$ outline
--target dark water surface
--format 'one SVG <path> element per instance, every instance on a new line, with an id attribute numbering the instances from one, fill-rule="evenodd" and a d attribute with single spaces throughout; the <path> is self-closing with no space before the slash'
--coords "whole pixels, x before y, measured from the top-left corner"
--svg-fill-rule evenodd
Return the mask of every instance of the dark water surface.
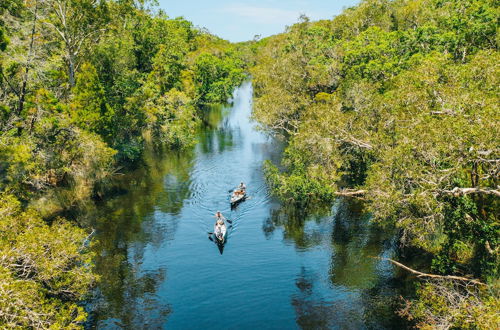
<path id="1" fill-rule="evenodd" d="M 252 109 L 252 83 L 246 83 L 236 91 L 232 106 L 212 108 L 207 115 L 206 126 L 199 132 L 199 142 L 194 150 L 160 155 L 150 152 L 146 153 L 145 166 L 121 178 L 124 193 L 108 200 L 84 217 L 97 230 L 93 248 L 97 255 L 96 265 L 101 281 L 93 299 L 89 301 L 90 321 L 89 328 L 116 329 L 258 329 L 332 328 L 337 329 L 390 328 L 398 327 L 390 301 L 398 293 L 392 265 L 371 256 L 392 256 L 393 249 L 390 237 L 375 227 L 358 203 L 340 199 L 330 208 L 321 212 L 305 212 L 283 204 L 271 197 L 263 177 L 262 162 L 267 159 L 278 161 L 281 150 L 279 145 L 256 130 L 249 117 Z M 213 229 L 213 214 L 218 210 L 234 221 L 223 254 L 208 238 L 207 232 Z M 228 191 L 241 181 L 247 183 L 250 198 L 231 211 Z"/>

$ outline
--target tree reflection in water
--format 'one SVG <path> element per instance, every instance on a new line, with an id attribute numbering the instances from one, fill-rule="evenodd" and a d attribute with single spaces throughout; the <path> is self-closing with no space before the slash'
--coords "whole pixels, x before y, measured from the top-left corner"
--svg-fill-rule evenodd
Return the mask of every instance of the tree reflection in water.
<path id="1" fill-rule="evenodd" d="M 264 221 L 263 226 L 263 231 L 266 237 L 270 238 L 276 228 L 282 228 L 283 232 L 284 240 L 290 244 L 294 244 L 297 249 L 302 250 L 306 250 L 310 248 L 321 244 L 324 238 L 324 234 L 325 226 L 329 226 L 330 221 L 328 217 L 331 213 L 330 207 L 323 205 L 318 205 L 314 207 L 304 208 L 295 207 L 291 205 L 287 206 L 284 205 L 277 209 L 271 209 L 269 218 Z M 307 226 L 308 223 L 314 226 Z"/>
<path id="2" fill-rule="evenodd" d="M 210 105 L 212 106 L 207 106 L 202 109 L 203 113 L 203 121 L 204 123 L 203 128 L 198 136 L 199 147 L 201 152 L 205 154 L 212 154 L 221 153 L 233 146 L 233 129 L 229 129 L 229 118 L 227 115 L 231 108 L 221 105 Z"/>
<path id="3" fill-rule="evenodd" d="M 370 215 L 364 211 L 362 202 L 352 199 L 337 199 L 332 209 L 321 206 L 306 209 L 287 206 L 272 210 L 269 218 L 264 221 L 262 229 L 266 238 L 271 238 L 276 229 L 282 229 L 284 240 L 295 247 L 298 253 L 311 254 L 322 251 L 330 254 L 330 264 L 302 267 L 296 278 L 297 293 L 291 297 L 291 303 L 295 310 L 297 324 L 302 328 L 308 329 L 341 328 L 357 329 L 364 328 L 392 328 L 401 325 L 402 320 L 394 313 L 399 284 L 395 278 L 392 266 L 386 262 L 372 257 L 389 256 L 394 253 L 392 234 L 385 232 L 375 224 L 371 222 Z M 324 266 L 329 269 L 325 277 Z"/>
<path id="4" fill-rule="evenodd" d="M 150 249 L 158 248 L 161 244 L 174 238 L 178 222 L 179 213 L 183 206 L 183 202 L 190 194 L 190 178 L 189 173 L 192 166 L 193 152 L 189 150 L 181 152 L 168 151 L 168 156 L 163 155 L 160 151 L 150 149 L 145 153 L 143 163 L 138 169 L 116 179 L 115 183 L 118 190 L 125 193 L 106 200 L 80 216 L 80 220 L 89 222 L 97 231 L 91 248 L 96 253 L 95 268 L 100 279 L 93 298 L 89 301 L 88 308 L 90 312 L 89 326 L 111 328 L 134 328 L 138 327 L 160 328 L 170 313 L 170 306 L 156 296 L 159 285 L 166 280 L 167 268 L 155 266 L 150 269 L 143 264 L 145 254 L 150 253 Z M 155 217 L 161 221 L 152 221 Z"/>

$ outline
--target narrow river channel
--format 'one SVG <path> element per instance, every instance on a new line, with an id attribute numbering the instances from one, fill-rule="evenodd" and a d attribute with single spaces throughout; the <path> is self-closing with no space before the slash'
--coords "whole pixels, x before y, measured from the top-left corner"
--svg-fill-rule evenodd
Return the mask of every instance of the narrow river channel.
<path id="1" fill-rule="evenodd" d="M 326 329 L 395 328 L 398 321 L 389 302 L 398 292 L 401 283 L 395 278 L 393 266 L 372 256 L 392 256 L 393 248 L 391 237 L 375 227 L 358 202 L 340 199 L 329 209 L 316 212 L 306 212 L 281 203 L 270 195 L 262 173 L 262 162 L 267 159 L 279 161 L 281 145 L 258 131 L 250 118 L 252 107 L 252 84 L 248 82 L 236 90 L 231 105 L 210 108 L 194 149 L 177 153 L 169 152 L 162 154 L 147 152 L 142 167 L 121 177 L 120 192 L 81 218 L 97 230 L 92 247 L 96 254 L 96 268 L 101 280 L 87 306 L 90 316 L 88 328 L 111 329 Z M 214 213 L 219 210 L 234 223 L 222 252 L 208 237 L 207 233 L 213 229 Z M 228 191 L 242 181 L 247 184 L 250 198 L 231 211 Z"/>

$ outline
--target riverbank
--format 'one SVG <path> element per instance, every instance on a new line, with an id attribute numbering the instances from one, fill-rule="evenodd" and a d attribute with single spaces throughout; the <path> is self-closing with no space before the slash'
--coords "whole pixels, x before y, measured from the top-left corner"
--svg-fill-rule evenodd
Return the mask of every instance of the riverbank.
<path id="1" fill-rule="evenodd" d="M 416 327 L 494 328 L 498 322 L 500 260 L 498 206 L 499 143 L 498 138 L 498 6 L 493 0 L 366 0 L 331 20 L 312 22 L 304 16 L 283 34 L 233 45 L 180 18 L 172 19 L 146 1 L 71 1 L 62 9 L 57 2 L 4 0 L 0 6 L 0 299 L 0 327 L 43 328 L 114 327 L 195 328 L 213 318 L 213 306 L 225 305 L 220 314 L 228 326 L 389 328 Z M 217 209 L 234 220 L 225 248 L 214 246 L 207 236 Z M 229 190 L 242 180 L 249 185 L 250 198 L 234 209 L 228 207 Z M 430 280 L 413 280 L 410 290 L 396 265 Z M 224 103 L 238 86 L 231 106 L 204 106 Z M 254 85 L 244 82 L 250 70 Z M 398 304 L 398 295 L 404 295 L 404 304 Z M 116 194 L 106 194 L 112 186 Z"/>

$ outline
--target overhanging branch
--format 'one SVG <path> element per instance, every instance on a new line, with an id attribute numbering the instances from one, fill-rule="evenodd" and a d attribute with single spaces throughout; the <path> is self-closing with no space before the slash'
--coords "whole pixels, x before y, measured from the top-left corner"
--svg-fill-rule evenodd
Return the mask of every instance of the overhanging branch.
<path id="1" fill-rule="evenodd" d="M 389 258 L 375 257 L 374 258 L 391 262 L 393 264 L 410 272 L 417 275 L 417 277 L 425 277 L 442 279 L 451 280 L 456 280 L 460 281 L 469 282 L 478 285 L 486 286 L 486 284 L 481 282 L 478 280 L 465 277 L 450 275 L 440 275 L 424 273 L 413 269 L 403 264 Z"/>

